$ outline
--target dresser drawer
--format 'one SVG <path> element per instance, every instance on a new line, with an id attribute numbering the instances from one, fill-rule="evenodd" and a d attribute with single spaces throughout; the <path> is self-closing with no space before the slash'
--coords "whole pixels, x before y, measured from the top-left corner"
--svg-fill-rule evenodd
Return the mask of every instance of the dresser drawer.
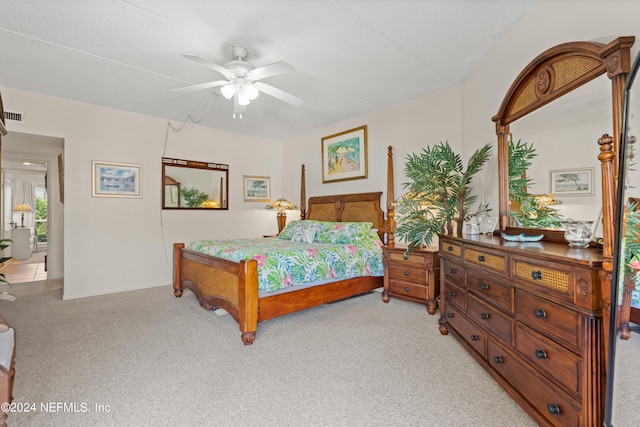
<path id="1" fill-rule="evenodd" d="M 455 309 L 449 309 L 447 312 L 446 319 L 447 323 L 457 331 L 459 335 L 463 337 L 483 358 L 486 358 L 486 341 L 487 337 L 486 333 L 468 320 L 459 312 Z"/>
<path id="2" fill-rule="evenodd" d="M 420 299 L 425 300 L 427 299 L 427 286 L 423 285 L 397 281 L 391 280 L 389 284 L 389 291 L 396 295 L 402 295 Z"/>
<path id="3" fill-rule="evenodd" d="M 515 300 L 516 318 L 531 327 L 545 331 L 571 345 L 577 348 L 580 348 L 580 330 L 581 320 L 578 313 L 562 307 L 550 301 L 539 298 L 517 288 L 515 294 Z"/>
<path id="4" fill-rule="evenodd" d="M 509 344 L 511 339 L 511 331 L 512 319 L 503 314 L 497 309 L 492 307 L 470 294 L 467 294 L 467 314 L 471 320 L 475 322 L 479 326 Z"/>
<path id="5" fill-rule="evenodd" d="M 389 267 L 389 276 L 390 280 L 412 281 L 421 284 L 426 285 L 427 281 L 426 276 L 426 270 L 419 268 L 409 267 L 391 264 Z"/>
<path id="6" fill-rule="evenodd" d="M 471 246 L 469 246 L 464 248 L 464 261 L 472 263 L 492 270 L 505 278 L 507 274 L 507 258 L 505 253 L 494 253 L 488 250 Z"/>
<path id="7" fill-rule="evenodd" d="M 462 245 L 458 243 L 451 242 L 441 239 L 440 242 L 440 249 L 439 249 L 442 254 L 446 254 L 452 257 L 461 258 L 462 250 Z"/>
<path id="8" fill-rule="evenodd" d="M 466 288 L 464 275 L 465 269 L 461 265 L 453 263 L 448 260 L 444 260 L 443 269 L 444 271 L 440 273 L 445 275 L 445 280 L 452 282 L 461 287 Z"/>
<path id="9" fill-rule="evenodd" d="M 512 384 L 514 388 L 536 407 L 539 412 L 552 424 L 558 426 L 580 426 L 580 407 L 571 397 L 545 380 L 533 369 L 515 355 L 490 339 L 488 339 L 488 361 L 491 366 Z"/>
<path id="10" fill-rule="evenodd" d="M 512 259 L 512 277 L 517 281 L 533 285 L 556 292 L 558 296 L 569 302 L 573 302 L 573 291 L 572 287 L 573 281 L 573 267 L 561 264 L 545 262 L 546 263 L 537 263 L 531 260 L 514 256 Z"/>
<path id="11" fill-rule="evenodd" d="M 414 267 L 431 269 L 439 265 L 439 258 L 436 253 L 430 252 L 407 252 L 401 249 L 396 249 L 394 250 L 389 250 L 387 262 L 400 265 L 412 266 Z"/>
<path id="12" fill-rule="evenodd" d="M 509 312 L 513 313 L 513 287 L 500 283 L 487 275 L 481 275 L 473 271 L 468 271 L 467 276 L 467 289 L 482 299 L 495 305 Z"/>
<path id="13" fill-rule="evenodd" d="M 454 285 L 450 283 L 447 283 L 446 288 L 446 295 L 445 295 L 447 303 L 455 306 L 462 311 L 466 311 L 466 292 L 464 289 Z"/>
<path id="14" fill-rule="evenodd" d="M 580 376 L 582 359 L 570 351 L 518 322 L 515 328 L 515 348 L 520 355 L 532 365 L 549 376 L 555 378 L 576 395 L 580 395 Z"/>

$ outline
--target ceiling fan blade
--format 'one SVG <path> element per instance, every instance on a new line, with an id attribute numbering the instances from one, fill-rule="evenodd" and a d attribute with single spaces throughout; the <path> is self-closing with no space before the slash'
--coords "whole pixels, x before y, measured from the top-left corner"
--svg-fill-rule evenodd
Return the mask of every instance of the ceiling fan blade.
<path id="1" fill-rule="evenodd" d="M 217 87 L 227 85 L 229 82 L 225 80 L 220 80 L 218 81 L 214 81 L 198 84 L 180 88 L 174 89 L 171 91 L 174 92 L 189 93 L 204 89 Z"/>
<path id="2" fill-rule="evenodd" d="M 252 70 L 247 73 L 247 78 L 253 80 L 257 80 L 272 76 L 289 72 L 294 71 L 294 68 L 289 64 L 283 61 L 273 63 L 262 67 L 256 68 Z"/>
<path id="3" fill-rule="evenodd" d="M 206 60 L 197 56 L 185 54 L 186 55 L 181 55 L 184 57 L 198 63 L 214 70 L 221 74 L 227 79 L 231 79 L 235 76 L 231 71 L 215 63 Z"/>
<path id="4" fill-rule="evenodd" d="M 262 92 L 266 94 L 282 100 L 295 106 L 302 106 L 304 102 L 301 98 L 288 93 L 282 90 L 262 82 L 255 82 L 254 85 Z"/>

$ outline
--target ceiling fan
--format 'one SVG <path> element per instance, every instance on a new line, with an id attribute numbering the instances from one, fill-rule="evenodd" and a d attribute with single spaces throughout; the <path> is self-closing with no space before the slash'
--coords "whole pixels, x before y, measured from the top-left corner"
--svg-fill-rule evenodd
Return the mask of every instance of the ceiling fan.
<path id="1" fill-rule="evenodd" d="M 233 50 L 234 59 L 222 66 L 193 55 L 183 55 L 184 57 L 214 70 L 223 75 L 228 80 L 220 80 L 207 82 L 176 89 L 172 92 L 190 92 L 212 88 L 221 87 L 220 91 L 226 99 L 234 98 L 234 119 L 238 113 L 240 119 L 252 100 L 256 99 L 261 92 L 279 99 L 295 106 L 303 105 L 302 99 L 259 80 L 272 76 L 293 71 L 293 67 L 288 63 L 281 61 L 257 68 L 245 60 L 248 53 L 247 49 L 236 45 Z"/>

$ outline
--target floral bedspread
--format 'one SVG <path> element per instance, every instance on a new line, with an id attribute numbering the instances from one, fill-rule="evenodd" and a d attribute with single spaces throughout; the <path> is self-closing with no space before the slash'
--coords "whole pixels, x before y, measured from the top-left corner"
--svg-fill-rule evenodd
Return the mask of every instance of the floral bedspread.
<path id="1" fill-rule="evenodd" d="M 273 238 L 241 239 L 220 241 L 206 240 L 194 241 L 187 245 L 188 249 L 238 262 L 245 259 L 257 259 L 259 289 L 269 292 L 296 285 L 319 281 L 340 280 L 362 276 L 383 276 L 382 249 L 380 240 L 364 239 L 357 244 L 308 243 Z"/>

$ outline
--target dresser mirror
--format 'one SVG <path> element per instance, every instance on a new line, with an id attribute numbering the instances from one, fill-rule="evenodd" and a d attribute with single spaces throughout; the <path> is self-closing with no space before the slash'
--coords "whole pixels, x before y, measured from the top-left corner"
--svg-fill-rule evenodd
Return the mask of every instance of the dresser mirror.
<path id="1" fill-rule="evenodd" d="M 223 164 L 177 159 L 162 157 L 162 209 L 203 209 L 228 210 L 228 179 L 229 165 Z"/>
<path id="2" fill-rule="evenodd" d="M 640 54 L 636 59 L 630 73 L 624 95 L 622 133 L 619 162 L 621 166 L 618 177 L 616 204 L 614 261 L 612 275 L 612 289 L 611 296 L 612 306 L 618 309 L 612 311 L 612 320 L 610 325 L 610 336 L 615 338 L 609 341 L 609 363 L 606 387 L 605 426 L 620 426 L 637 424 L 640 413 L 637 402 L 640 397 L 640 390 L 637 379 L 637 368 L 640 355 L 640 216 L 640 189 L 637 184 L 640 180 L 640 172 L 637 168 L 637 136 L 640 132 Z"/>
<path id="3" fill-rule="evenodd" d="M 531 221 L 524 229 L 509 217 L 510 210 L 508 145 L 510 140 L 533 143 L 538 155 L 534 160 L 538 175 L 534 179 L 538 186 L 529 191 L 545 194 L 568 173 L 579 172 L 581 179 L 588 179 L 588 194 L 572 194 L 566 208 L 559 209 L 563 216 L 569 218 L 579 212 L 581 220 L 590 220 L 597 224 L 603 204 L 600 200 L 611 199 L 611 194 L 606 195 L 601 193 L 601 167 L 597 160 L 600 150 L 596 141 L 604 132 L 613 135 L 614 152 L 619 143 L 621 112 L 622 92 L 629 68 L 629 52 L 635 37 L 621 37 L 605 45 L 594 42 L 571 42 L 552 47 L 538 56 L 523 69 L 508 91 L 497 114 L 491 119 L 496 123 L 496 132 L 498 136 L 498 165 L 500 229 L 515 233 L 540 234 L 540 229 L 526 230 L 531 227 Z M 545 156 L 554 156 L 553 149 L 557 158 L 559 152 L 566 153 L 567 149 L 557 150 L 559 145 L 575 147 L 574 152 L 592 152 L 594 158 L 577 167 L 561 167 L 544 171 L 546 165 Z M 545 230 L 545 240 L 564 241 L 564 231 Z M 581 149 L 580 144 L 592 144 L 590 150 Z M 580 205 L 590 205 L 589 210 L 581 209 Z"/>

